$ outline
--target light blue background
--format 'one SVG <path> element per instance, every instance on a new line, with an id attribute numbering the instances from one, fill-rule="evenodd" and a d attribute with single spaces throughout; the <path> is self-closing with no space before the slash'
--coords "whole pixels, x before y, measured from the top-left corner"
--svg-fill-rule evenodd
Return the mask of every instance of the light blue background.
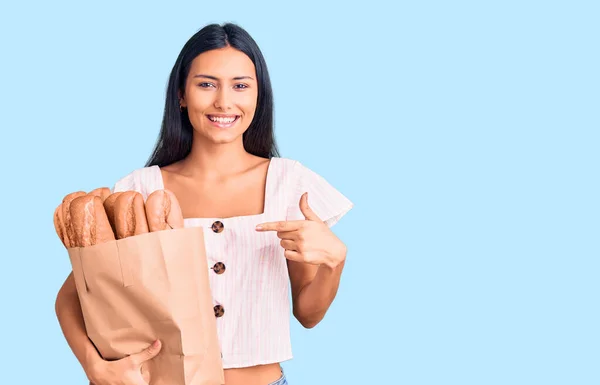
<path id="1" fill-rule="evenodd" d="M 283 364 L 291 384 L 599 384 L 599 182 L 599 7 L 592 1 L 516 1 L 322 2 L 164 2 L 160 4 L 108 2 L 89 4 L 81 2 L 13 2 L 0 5 L 2 149 L 2 262 L 0 281 L 2 306 L 0 356 L 3 384 L 88 384 L 62 334 L 54 312 L 54 298 L 70 269 L 68 258 L 53 229 L 52 212 L 66 193 L 109 185 L 147 160 L 159 130 L 167 78 L 178 53 L 187 39 L 208 22 L 235 21 L 247 29 L 259 43 L 268 63 L 275 93 L 276 133 L 283 156 L 298 159 L 330 181 L 357 205 L 333 230 L 348 244 L 349 256 L 338 296 L 322 324 L 306 331 L 294 320 L 292 334 L 295 359 Z"/>

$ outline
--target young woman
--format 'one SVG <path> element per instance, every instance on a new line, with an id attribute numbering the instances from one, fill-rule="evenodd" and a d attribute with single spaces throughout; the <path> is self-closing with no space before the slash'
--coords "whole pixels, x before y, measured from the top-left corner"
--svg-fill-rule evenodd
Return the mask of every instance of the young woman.
<path id="1" fill-rule="evenodd" d="M 346 255 L 346 246 L 329 230 L 352 206 L 351 202 L 319 175 L 295 160 L 278 157 L 273 130 L 273 97 L 266 63 L 256 43 L 246 31 L 233 24 L 218 25 L 212 24 L 198 31 L 184 46 L 174 66 L 169 79 L 162 127 L 152 156 L 144 167 L 134 170 L 116 182 L 113 191 L 137 190 L 146 198 L 155 189 L 169 189 L 175 194 L 181 206 L 186 226 L 204 226 L 207 257 L 211 266 L 210 281 L 227 385 L 247 385 L 288 384 L 279 363 L 291 359 L 289 289 L 291 285 L 293 315 L 305 328 L 312 328 L 320 322 L 335 297 Z M 143 351 L 117 361 L 103 361 L 87 337 L 75 286 L 71 273 L 58 294 L 56 304 L 57 316 L 67 341 L 92 383 L 96 385 L 143 385 L 146 380 L 140 373 L 140 366 L 160 352 L 160 342 Z"/>

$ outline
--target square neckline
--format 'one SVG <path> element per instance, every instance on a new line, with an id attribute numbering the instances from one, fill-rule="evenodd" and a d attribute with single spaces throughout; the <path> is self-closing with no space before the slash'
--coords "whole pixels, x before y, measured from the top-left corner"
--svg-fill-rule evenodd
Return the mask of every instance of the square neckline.
<path id="1" fill-rule="evenodd" d="M 263 218 L 267 214 L 268 208 L 268 199 L 270 192 L 271 178 L 273 164 L 276 157 L 271 157 L 267 169 L 264 191 L 263 206 L 263 213 L 228 217 L 184 217 L 184 223 L 196 222 L 200 221 L 205 222 L 210 222 L 218 220 L 224 220 L 231 221 L 253 219 Z M 153 165 L 157 176 L 156 180 L 158 181 L 157 189 L 161 190 L 165 189 L 164 181 L 160 167 L 161 166 Z"/>

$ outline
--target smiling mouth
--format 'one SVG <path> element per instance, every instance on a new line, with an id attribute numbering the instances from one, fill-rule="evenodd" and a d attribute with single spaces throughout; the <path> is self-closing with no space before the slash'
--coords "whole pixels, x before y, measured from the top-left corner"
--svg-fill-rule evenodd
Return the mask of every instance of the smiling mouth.
<path id="1" fill-rule="evenodd" d="M 213 122 L 221 124 L 230 124 L 236 121 L 239 117 L 239 115 L 218 116 L 214 115 L 207 115 L 207 118 Z"/>

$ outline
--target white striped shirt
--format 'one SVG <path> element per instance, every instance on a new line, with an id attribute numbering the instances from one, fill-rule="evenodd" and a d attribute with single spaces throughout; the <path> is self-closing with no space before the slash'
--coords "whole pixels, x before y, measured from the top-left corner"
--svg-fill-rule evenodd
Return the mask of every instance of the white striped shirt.
<path id="1" fill-rule="evenodd" d="M 220 262 L 225 265 L 225 271 L 218 275 L 212 268 L 209 272 L 210 285 L 214 304 L 223 306 L 224 314 L 216 320 L 224 369 L 281 362 L 292 358 L 290 335 L 290 286 L 286 260 L 276 232 L 257 232 L 254 227 L 260 223 L 274 221 L 305 219 L 299 207 L 300 196 L 308 191 L 308 201 L 312 210 L 331 227 L 352 208 L 353 203 L 333 187 L 322 177 L 297 161 L 285 158 L 272 158 L 267 173 L 264 210 L 262 214 L 222 218 L 184 218 L 184 227 L 201 226 L 204 230 L 206 252 L 209 268 Z M 112 192 L 132 190 L 140 192 L 145 200 L 154 190 L 165 189 L 159 166 L 151 166 L 137 169 L 118 180 L 113 188 Z M 223 223 L 223 232 L 214 232 L 211 227 L 216 220 Z"/>

